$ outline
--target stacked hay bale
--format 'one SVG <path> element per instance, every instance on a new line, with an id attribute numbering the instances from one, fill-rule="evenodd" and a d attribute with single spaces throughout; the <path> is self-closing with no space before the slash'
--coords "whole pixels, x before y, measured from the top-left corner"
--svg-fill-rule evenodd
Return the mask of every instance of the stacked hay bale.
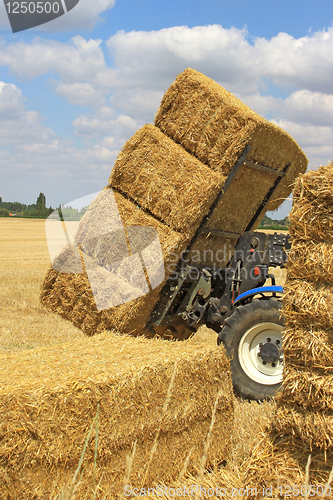
<path id="1" fill-rule="evenodd" d="M 291 185 L 297 174 L 306 172 L 307 160 L 297 144 L 285 131 L 258 115 L 242 102 L 211 79 L 192 69 L 188 68 L 178 76 L 165 94 L 155 119 L 155 124 L 165 133 L 215 171 L 227 176 L 246 145 L 250 144 L 252 148 L 247 159 L 281 171 L 289 163 L 288 175 L 280 184 L 267 208 L 274 211 L 291 192 Z"/>
<path id="2" fill-rule="evenodd" d="M 289 454 L 297 458 L 304 467 L 310 452 L 316 462 L 315 480 L 319 481 L 327 480 L 327 473 L 333 464 L 333 276 L 332 272 L 333 262 L 333 162 L 329 165 L 310 172 L 298 178 L 295 184 L 293 207 L 290 216 L 290 231 L 292 238 L 292 249 L 288 260 L 283 309 L 286 322 L 286 330 L 284 334 L 284 351 L 286 366 L 282 392 L 278 398 L 278 409 L 273 426 L 274 430 L 288 445 Z"/>
<path id="3" fill-rule="evenodd" d="M 112 498 L 121 493 L 125 484 L 135 487 L 153 487 L 162 482 L 172 482 L 183 472 L 194 473 L 204 467 L 228 458 L 233 424 L 233 395 L 228 360 L 223 352 L 205 344 L 188 344 L 107 334 L 102 334 L 93 338 L 84 338 L 73 343 L 26 352 L 1 355 L 0 392 L 0 480 L 1 484 L 0 499 L 50 499 L 64 487 L 69 492 L 74 486 L 77 499 L 95 496 L 94 487 L 105 496 Z M 98 419 L 87 443 L 81 468 L 83 475 L 76 478 L 76 485 L 72 481 L 99 405 Z"/>
<path id="4" fill-rule="evenodd" d="M 217 236 L 214 230 L 240 234 L 245 231 L 276 179 L 275 175 L 245 167 L 239 170 L 232 184 L 215 208 L 209 220 L 209 234 L 201 233 L 193 239 L 199 226 L 222 190 L 227 176 L 247 144 L 251 145 L 250 160 L 281 171 L 289 164 L 288 173 L 279 185 L 276 197 L 270 201 L 269 209 L 277 207 L 290 192 L 290 184 L 298 173 L 306 171 L 307 159 L 296 143 L 285 131 L 263 119 L 212 80 L 193 70 L 187 69 L 180 75 L 165 94 L 153 125 L 145 125 L 124 146 L 115 163 L 107 187 L 96 199 L 82 219 L 75 242 L 81 248 L 82 273 L 68 273 L 61 257 L 61 266 L 50 270 L 43 286 L 42 302 L 53 310 L 72 320 L 89 335 L 107 328 L 138 335 L 142 333 L 158 299 L 163 285 L 175 269 L 180 257 L 192 240 L 191 250 L 186 257 L 186 263 L 224 266 L 231 258 L 236 239 Z M 164 280 L 151 279 L 148 288 L 140 267 L 133 284 L 133 273 L 119 264 L 120 250 L 125 247 L 122 257 L 137 254 L 130 240 L 134 225 L 154 229 L 160 241 L 165 273 Z M 103 205 L 112 188 L 121 218 L 109 217 Z M 119 233 L 119 237 L 110 236 L 113 225 Z M 97 260 L 98 267 L 89 259 Z M 100 304 L 93 303 L 97 296 Z M 110 261 L 116 258 L 117 265 Z M 261 210 L 262 217 L 267 208 Z M 105 267 L 109 273 L 106 279 Z M 139 250 L 143 251 L 142 241 Z"/>
<path id="5" fill-rule="evenodd" d="M 120 266 L 116 269 L 105 269 L 109 264 L 122 262 L 126 263 L 130 255 L 128 249 L 128 228 L 140 226 L 151 229 L 161 242 L 161 251 L 166 268 L 179 258 L 173 256 L 183 248 L 184 240 L 182 236 L 118 193 L 114 193 L 109 189 L 105 189 L 97 197 L 90 206 L 80 223 L 75 242 L 81 249 L 81 272 L 70 272 L 69 265 L 73 268 L 75 248 L 65 249 L 53 263 L 44 281 L 40 301 L 55 312 L 67 318 L 89 335 L 111 328 L 121 332 L 140 334 L 155 304 L 162 285 L 145 295 L 140 288 L 140 278 L 132 280 L 133 285 L 124 278 L 124 269 Z M 96 296 L 101 293 L 101 301 L 105 298 L 116 303 L 118 307 L 96 307 Z M 134 270 L 142 269 L 140 261 Z M 92 280 L 89 274 L 89 269 L 94 275 Z M 97 273 L 93 261 L 97 262 Z M 145 245 L 145 240 L 140 243 Z"/>

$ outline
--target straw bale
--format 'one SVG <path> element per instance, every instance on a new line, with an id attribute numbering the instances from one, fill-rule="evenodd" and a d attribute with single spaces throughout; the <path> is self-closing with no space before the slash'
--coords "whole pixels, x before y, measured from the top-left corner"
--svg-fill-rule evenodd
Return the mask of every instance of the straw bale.
<path id="1" fill-rule="evenodd" d="M 155 335 L 143 329 L 158 299 L 161 286 L 145 295 L 105 310 L 98 310 L 89 278 L 86 272 L 81 274 L 67 273 L 59 273 L 51 268 L 44 281 L 46 285 L 43 289 L 41 295 L 41 303 L 56 313 L 69 320 L 77 327 L 81 329 L 88 335 L 93 335 L 106 329 L 136 335 L 143 334 L 148 336 Z M 115 290 L 111 288 L 112 300 L 126 300 L 126 293 L 129 298 L 133 290 L 130 285 L 111 273 L 108 273 L 108 284 L 114 285 L 119 295 L 115 296 Z M 52 281 L 52 288 L 48 287 Z M 98 281 L 95 286 L 98 290 Z M 108 291 L 104 289 L 105 294 Z"/>
<path id="2" fill-rule="evenodd" d="M 292 437 L 294 442 L 299 442 L 306 447 L 309 447 L 315 451 L 320 450 L 333 451 L 333 414 L 331 411 L 315 413 L 311 411 L 303 410 L 297 407 L 287 406 L 280 405 L 278 408 L 272 423 L 272 430 L 282 436 Z"/>
<path id="3" fill-rule="evenodd" d="M 184 244 L 184 237 L 139 208 L 119 193 L 114 193 L 109 189 L 105 189 L 96 197 L 82 219 L 74 242 L 81 247 L 84 272 L 58 272 L 51 267 L 44 281 L 41 296 L 41 302 L 55 312 L 70 320 L 87 334 L 91 335 L 104 329 L 113 329 L 127 333 L 153 335 L 143 329 L 159 297 L 159 293 L 166 279 L 173 270 L 170 265 L 178 260 Z M 72 263 L 74 249 L 65 249 L 55 262 L 62 262 L 62 269 L 68 269 L 66 258 Z M 148 278 L 154 289 L 150 291 L 140 258 L 132 254 L 143 253 L 147 246 L 144 263 L 148 271 Z M 191 331 L 177 332 L 175 336 L 189 336 Z M 159 252 L 165 263 L 158 265 Z M 158 235 L 159 244 L 153 244 Z"/>
<path id="4" fill-rule="evenodd" d="M 90 205 L 80 222 L 75 241 L 84 252 L 103 264 L 112 261 L 117 261 L 125 257 L 130 253 L 137 251 L 135 241 L 128 232 L 131 227 L 141 227 L 146 228 L 145 232 L 140 232 L 140 246 L 145 247 L 151 243 L 152 235 L 158 236 L 161 244 L 163 257 L 167 263 L 169 255 L 184 245 L 184 236 L 174 231 L 129 200 L 123 195 L 107 187 L 100 192 Z M 128 245 L 135 248 L 128 250 Z"/>
<path id="5" fill-rule="evenodd" d="M 283 390 L 277 395 L 277 402 L 288 405 L 296 405 L 300 408 L 310 411 L 320 411 L 333 410 L 333 366 L 326 371 L 318 368 L 311 368 L 306 367 L 302 368 L 298 366 L 294 367 L 287 364 L 287 366 L 284 371 L 283 384 Z"/>
<path id="6" fill-rule="evenodd" d="M 297 240 L 292 242 L 292 249 L 288 255 L 288 261 L 286 266 L 289 279 L 299 279 L 312 282 L 323 282 L 333 285 L 333 250 L 332 243 Z"/>
<path id="7" fill-rule="evenodd" d="M 148 124 L 139 130 L 124 146 L 117 158 L 109 180 L 109 185 L 124 194 L 157 217 L 174 230 L 187 233 L 190 229 L 192 234 L 220 191 L 225 181 L 225 176 L 214 172 L 152 125 Z"/>
<path id="8" fill-rule="evenodd" d="M 96 306 L 96 302 L 87 273 L 79 274 L 59 273 L 51 268 L 48 272 L 44 281 L 44 287 L 41 294 L 41 303 L 54 312 L 69 320 L 86 334 L 91 336 L 104 330 L 114 330 L 118 332 L 129 333 L 134 336 L 143 335 L 147 337 L 159 336 L 168 339 L 185 339 L 191 336 L 193 332 L 186 328 L 177 328 L 171 330 L 167 328 L 157 328 L 152 332 L 145 329 L 147 321 L 159 297 L 159 293 L 162 285 L 145 295 L 111 308 L 99 311 Z M 120 282 L 122 286 L 117 289 L 120 298 L 131 292 L 130 286 L 123 288 L 124 283 Z M 117 277 L 113 276 L 115 286 L 117 283 Z M 49 283 L 53 283 L 51 289 Z M 116 290 L 112 290 L 113 296 Z M 71 301 L 67 297 L 72 297 Z"/>
<path id="9" fill-rule="evenodd" d="M 188 68 L 177 77 L 164 96 L 159 109 L 155 118 L 155 124 L 167 135 L 213 169 L 227 176 L 242 151 L 247 144 L 251 145 L 252 149 L 248 157 L 249 160 L 281 170 L 288 164 L 291 164 L 286 178 L 281 181 L 274 198 L 269 204 L 268 210 L 275 210 L 291 192 L 291 185 L 297 174 L 305 172 L 307 165 L 306 157 L 297 144 L 286 132 L 272 123 L 268 122 L 254 112 L 242 102 L 211 79 L 192 69 Z"/>
<path id="10" fill-rule="evenodd" d="M 245 231 L 266 195 L 271 186 L 272 182 L 269 174 L 261 173 L 260 178 L 257 171 L 247 167 L 243 167 L 236 175 L 220 201 L 214 209 L 206 226 L 210 229 L 235 233 L 240 235 Z M 226 265 L 232 256 L 238 238 L 234 238 L 222 237 L 213 233 L 201 233 L 196 239 L 191 248 L 188 258 L 191 263 L 199 263 L 207 265 L 211 265 L 215 263 L 222 267 Z"/>
<path id="11" fill-rule="evenodd" d="M 312 240 L 316 242 L 326 241 L 332 244 L 333 238 L 333 161 L 326 166 L 321 166 L 318 170 L 310 171 L 298 178 L 295 182 L 293 193 L 293 207 L 289 216 L 290 222 L 290 233 L 296 241 L 298 239 L 307 241 Z"/>
<path id="12" fill-rule="evenodd" d="M 288 362 L 288 365 L 295 366 L 313 368 L 318 368 L 329 372 L 333 371 L 333 329 L 327 330 L 323 330 L 313 329 L 309 327 L 295 327 L 284 329 L 283 336 L 283 345 L 284 355 Z"/>
<path id="13" fill-rule="evenodd" d="M 229 365 L 224 349 L 202 344 L 170 342 L 108 334 L 85 338 L 63 345 L 1 356 L 0 393 L 1 422 L 0 429 L 0 465 L 10 479 L 15 478 L 16 487 L 9 498 L 34 498 L 35 489 L 42 486 L 42 498 L 49 499 L 52 482 L 58 476 L 62 483 L 73 476 L 78 464 L 85 440 L 99 404 L 99 438 L 96 474 L 96 485 L 100 481 L 101 490 L 111 489 L 114 494 L 121 491 L 125 474 L 126 460 L 136 442 L 136 449 L 128 484 L 151 486 L 162 481 L 171 481 L 178 477 L 188 457 L 188 472 L 195 472 L 200 465 L 211 424 L 216 419 L 211 435 L 211 445 L 207 454 L 207 465 L 228 457 L 233 423 L 233 396 Z M 84 479 L 89 481 L 87 487 L 92 488 L 95 444 L 94 434 L 86 449 Z M 151 461 L 150 456 L 155 442 L 158 445 Z"/>
<path id="14" fill-rule="evenodd" d="M 284 286 L 283 306 L 282 309 L 286 322 L 287 326 L 296 328 L 301 327 L 309 327 L 315 329 L 329 329 L 333 327 L 333 295 L 330 284 L 322 283 L 313 283 L 298 279 L 289 279 L 288 277 Z"/>

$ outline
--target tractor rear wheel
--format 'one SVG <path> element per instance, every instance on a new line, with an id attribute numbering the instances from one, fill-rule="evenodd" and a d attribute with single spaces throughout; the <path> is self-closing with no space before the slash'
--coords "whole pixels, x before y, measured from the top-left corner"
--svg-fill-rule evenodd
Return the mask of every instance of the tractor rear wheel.
<path id="1" fill-rule="evenodd" d="M 275 298 L 266 298 L 262 299 L 256 299 L 245 305 L 240 305 L 226 321 L 218 337 L 218 344 L 222 343 L 225 347 L 230 361 L 234 390 L 236 394 L 245 399 L 258 400 L 263 400 L 272 398 L 280 388 L 282 382 L 284 361 L 283 356 L 282 333 L 284 326 L 284 321 L 281 315 L 281 302 Z"/>

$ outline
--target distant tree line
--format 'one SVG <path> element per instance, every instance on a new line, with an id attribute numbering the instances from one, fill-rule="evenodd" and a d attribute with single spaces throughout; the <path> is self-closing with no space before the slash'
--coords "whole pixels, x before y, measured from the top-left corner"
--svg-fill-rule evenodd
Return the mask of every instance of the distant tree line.
<path id="1" fill-rule="evenodd" d="M 17 202 L 6 202 L 2 201 L 2 197 L 0 197 L 0 217 L 9 217 L 11 213 L 19 217 L 30 218 L 41 218 L 45 219 L 55 210 L 51 207 L 46 207 L 46 198 L 44 193 L 40 193 L 35 203 L 30 205 L 24 204 Z"/>
<path id="2" fill-rule="evenodd" d="M 288 217 L 286 217 L 280 220 L 270 218 L 265 214 L 258 228 L 261 229 L 267 229 L 280 230 L 278 229 L 284 230 L 288 230 L 289 226 L 289 221 Z"/>
<path id="3" fill-rule="evenodd" d="M 23 204 L 18 202 L 3 202 L 0 196 L 0 217 L 9 217 L 13 214 L 18 217 L 29 218 L 37 218 L 46 219 L 54 212 L 52 218 L 61 219 L 65 221 L 72 220 L 80 220 L 84 214 L 88 207 L 85 207 L 80 210 L 70 207 L 72 206 L 61 207 L 59 206 L 57 210 L 51 207 L 46 207 L 46 198 L 44 193 L 40 193 L 35 203 L 30 205 Z"/>
<path id="4" fill-rule="evenodd" d="M 56 210 L 51 207 L 46 207 L 46 196 L 41 192 L 38 197 L 35 204 L 28 205 L 17 202 L 3 202 L 0 196 L 0 217 L 8 217 L 12 214 L 16 214 L 16 216 L 27 218 L 41 218 L 46 219 Z M 81 210 L 75 209 L 70 206 L 66 206 L 58 209 L 54 214 L 54 218 L 58 219 L 60 218 L 64 220 L 80 220 L 84 214 L 88 207 L 83 207 Z M 280 220 L 270 218 L 265 214 L 259 225 L 259 229 L 288 229 L 289 225 L 288 216 Z"/>

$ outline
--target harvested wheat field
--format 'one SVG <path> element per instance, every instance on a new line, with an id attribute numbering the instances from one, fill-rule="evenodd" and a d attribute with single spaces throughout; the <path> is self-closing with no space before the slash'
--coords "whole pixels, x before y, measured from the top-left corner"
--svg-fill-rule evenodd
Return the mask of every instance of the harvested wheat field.
<path id="1" fill-rule="evenodd" d="M 1 268 L 0 307 L 1 320 L 0 327 L 0 352 L 21 350 L 67 342 L 81 337 L 82 333 L 69 322 L 64 320 L 60 316 L 56 316 L 41 305 L 39 300 L 41 284 L 50 265 L 45 233 L 45 220 L 0 218 L 0 264 Z"/>

